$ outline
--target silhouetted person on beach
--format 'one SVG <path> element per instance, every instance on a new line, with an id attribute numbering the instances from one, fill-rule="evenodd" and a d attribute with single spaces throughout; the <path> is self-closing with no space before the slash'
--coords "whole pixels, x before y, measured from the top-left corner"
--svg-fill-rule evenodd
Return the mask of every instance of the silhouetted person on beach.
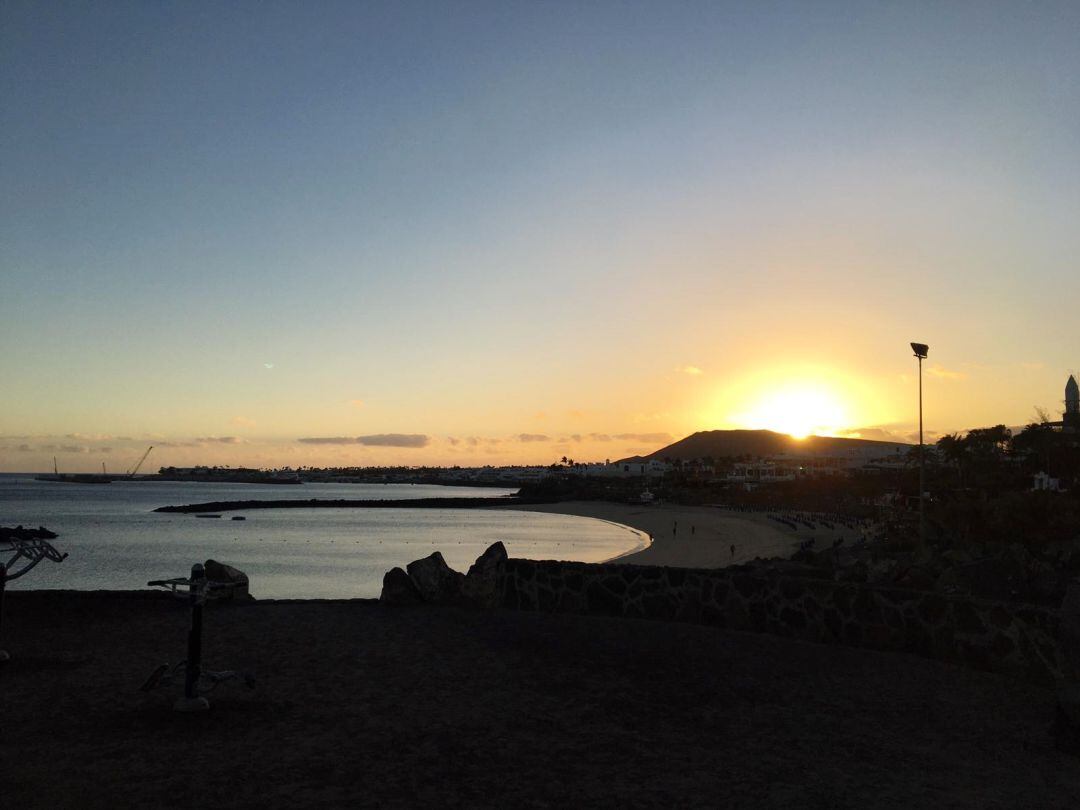
<path id="1" fill-rule="evenodd" d="M 692 525 L 691 528 L 691 533 L 692 537 L 695 533 L 696 531 L 696 525 Z"/>
<path id="2" fill-rule="evenodd" d="M 673 535 L 677 535 L 678 522 L 674 520 L 673 527 Z"/>
<path id="3" fill-rule="evenodd" d="M 730 547 L 730 550 L 732 558 L 735 556 L 736 547 L 733 543 Z"/>

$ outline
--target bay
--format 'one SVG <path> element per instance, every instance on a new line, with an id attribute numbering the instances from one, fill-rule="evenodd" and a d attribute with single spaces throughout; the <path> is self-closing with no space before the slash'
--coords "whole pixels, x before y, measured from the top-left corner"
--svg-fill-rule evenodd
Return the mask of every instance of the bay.
<path id="1" fill-rule="evenodd" d="M 253 595 L 263 598 L 377 598 L 384 573 L 439 550 L 451 566 L 463 572 L 490 543 L 502 540 L 513 557 L 601 562 L 645 546 L 645 535 L 628 527 L 587 518 L 498 509 L 498 502 L 516 490 L 400 484 L 333 484 L 265 485 L 121 480 L 107 485 L 38 482 L 30 475 L 0 474 L 0 525 L 44 526 L 59 534 L 53 545 L 70 556 L 60 565 L 44 561 L 31 572 L 8 584 L 11 589 L 140 589 L 150 580 L 187 575 L 192 564 L 213 558 L 247 572 Z M 154 513 L 158 506 L 225 500 L 474 498 L 491 497 L 493 509 L 432 509 L 294 508 L 227 512 L 219 519 L 198 518 L 190 514 Z"/>

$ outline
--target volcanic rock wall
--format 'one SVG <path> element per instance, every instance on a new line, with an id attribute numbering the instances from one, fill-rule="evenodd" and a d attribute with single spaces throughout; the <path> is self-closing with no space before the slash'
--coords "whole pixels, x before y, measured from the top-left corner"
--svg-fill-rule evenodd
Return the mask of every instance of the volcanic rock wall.
<path id="1" fill-rule="evenodd" d="M 730 569 L 691 569 L 510 559 L 500 565 L 494 590 L 502 607 L 531 611 L 585 613 L 698 623 L 745 631 L 764 632 L 815 642 L 909 652 L 988 670 L 1012 673 L 1050 683 L 1063 675 L 1063 660 L 1058 638 L 1060 611 L 1045 607 L 950 596 L 934 593 Z"/>

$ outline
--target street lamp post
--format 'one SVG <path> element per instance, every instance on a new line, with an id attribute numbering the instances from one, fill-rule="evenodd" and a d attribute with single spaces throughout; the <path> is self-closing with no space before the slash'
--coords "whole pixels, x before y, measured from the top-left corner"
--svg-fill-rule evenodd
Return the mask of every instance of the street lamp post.
<path id="1" fill-rule="evenodd" d="M 919 392 L 919 528 L 920 546 L 926 546 L 924 495 L 925 491 L 925 455 L 923 433 L 922 371 L 922 362 L 928 355 L 928 345 L 912 342 L 910 345 L 916 358 L 918 358 L 919 372 L 918 388 Z"/>

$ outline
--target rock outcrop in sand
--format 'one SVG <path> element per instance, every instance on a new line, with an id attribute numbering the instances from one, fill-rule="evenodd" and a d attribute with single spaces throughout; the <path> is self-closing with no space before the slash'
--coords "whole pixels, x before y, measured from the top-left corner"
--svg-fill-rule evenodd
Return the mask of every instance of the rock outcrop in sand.
<path id="1" fill-rule="evenodd" d="M 245 573 L 234 567 L 208 558 L 203 566 L 207 580 L 213 583 L 224 584 L 232 586 L 226 589 L 222 589 L 215 594 L 216 598 L 235 599 L 250 599 L 249 580 Z"/>
<path id="2" fill-rule="evenodd" d="M 391 605 L 410 605 L 419 604 L 424 601 L 418 589 L 404 569 L 395 566 L 384 575 L 382 592 L 380 598 L 381 603 Z"/>
<path id="3" fill-rule="evenodd" d="M 407 571 L 400 568 L 391 569 L 384 577 L 381 603 L 393 605 L 414 604 L 424 602 L 438 604 L 468 604 L 485 608 L 495 608 L 501 604 L 500 579 L 504 572 L 508 556 L 503 542 L 496 542 L 481 554 L 465 575 L 449 567 L 439 551 L 408 564 Z"/>

